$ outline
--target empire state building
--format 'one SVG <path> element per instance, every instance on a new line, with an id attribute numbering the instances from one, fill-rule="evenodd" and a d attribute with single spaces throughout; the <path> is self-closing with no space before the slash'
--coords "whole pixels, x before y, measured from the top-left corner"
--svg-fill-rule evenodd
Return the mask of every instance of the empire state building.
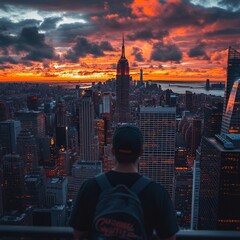
<path id="1" fill-rule="evenodd" d="M 128 122 L 129 110 L 129 89 L 130 85 L 129 66 L 128 61 L 125 56 L 124 36 L 123 38 L 122 47 L 122 52 L 121 57 L 118 62 L 117 68 L 116 81 L 116 120 L 119 122 Z"/>

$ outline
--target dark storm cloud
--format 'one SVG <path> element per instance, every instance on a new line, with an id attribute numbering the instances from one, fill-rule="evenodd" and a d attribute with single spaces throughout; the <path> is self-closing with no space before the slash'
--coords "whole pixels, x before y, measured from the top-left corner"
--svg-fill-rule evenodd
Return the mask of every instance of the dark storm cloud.
<path id="1" fill-rule="evenodd" d="M 44 34 L 40 34 L 37 27 L 31 27 L 27 28 L 23 28 L 18 39 L 17 38 L 17 43 L 15 44 L 15 48 L 17 52 L 24 52 L 28 54 L 23 58 L 28 60 L 37 61 L 41 61 L 45 59 L 57 59 L 57 57 L 54 52 L 54 48 L 50 46 L 45 43 L 45 38 Z"/>
<path id="2" fill-rule="evenodd" d="M 135 58 L 135 60 L 139 62 L 143 62 L 144 61 L 143 54 L 141 49 L 136 47 L 133 47 L 133 50 L 132 54 Z"/>
<path id="3" fill-rule="evenodd" d="M 140 31 L 139 31 L 134 34 L 130 35 L 127 36 L 129 40 L 135 41 L 136 40 L 147 40 L 153 38 L 153 35 L 152 30 L 148 29 Z"/>
<path id="4" fill-rule="evenodd" d="M 97 57 L 104 56 L 104 53 L 101 48 L 97 43 L 92 43 L 88 41 L 88 39 L 81 37 L 82 38 L 78 38 L 76 45 L 70 50 L 68 52 L 65 56 L 65 58 L 72 61 L 73 62 L 77 62 L 80 57 L 85 57 L 88 55 L 86 54 L 90 54 L 94 57 Z"/>
<path id="5" fill-rule="evenodd" d="M 240 1 L 238 0 L 222 0 L 218 2 L 218 4 L 223 6 L 227 7 L 227 8 L 232 10 L 233 9 L 237 9 L 235 8 L 240 7 Z"/>
<path id="6" fill-rule="evenodd" d="M 1 3 L 4 4 L 22 6 L 40 9 L 43 10 L 76 10 L 76 11 L 80 9 L 89 9 L 93 8 L 94 9 L 103 8 L 104 4 L 104 2 L 103 1 L 95 0 L 82 1 L 70 0 L 66 1 L 52 0 L 51 1 L 47 0 L 33 0 L 35 1 L 29 0 L 20 0 L 22 1 L 16 0 L 1 0 Z M 4 5 L 1 6 L 4 7 Z"/>
<path id="7" fill-rule="evenodd" d="M 33 19 L 28 19 L 18 22 L 13 22 L 6 18 L 0 18 L 0 27 L 1 25 L 0 31 L 0 33 L 2 28 L 2 31 L 7 32 L 13 34 L 19 34 L 20 30 L 24 27 L 30 27 L 37 26 L 39 25 L 41 21 Z"/>
<path id="8" fill-rule="evenodd" d="M 4 56 L 0 56 L 0 64 L 10 63 L 13 64 L 17 64 L 17 63 L 12 57 Z"/>
<path id="9" fill-rule="evenodd" d="M 4 33 L 0 33 L 0 49 L 5 50 L 6 50 L 6 48 L 10 46 L 15 42 L 15 38 L 11 36 L 3 34 Z"/>
<path id="10" fill-rule="evenodd" d="M 128 6 L 129 3 L 133 2 L 133 0 L 126 0 L 122 1 L 116 0 L 107 0 L 103 1 L 99 0 L 92 0 L 84 1 L 70 0 L 64 1 L 54 0 L 48 1 L 50 0 L 33 0 L 35 1 L 27 0 L 1 0 L 2 6 L 3 9 L 4 5 L 5 4 L 12 5 L 16 5 L 28 7 L 35 8 L 39 10 L 46 10 L 65 11 L 69 11 L 88 12 L 94 14 L 94 13 L 101 14 L 104 12 L 113 14 L 116 13 L 127 16 L 130 14 L 131 10 Z"/>
<path id="11" fill-rule="evenodd" d="M 55 29 L 57 24 L 62 18 L 60 17 L 52 17 L 50 18 L 45 18 L 41 25 L 40 24 L 40 29 L 43 30 L 50 30 Z"/>
<path id="12" fill-rule="evenodd" d="M 49 38 L 54 40 L 58 42 L 65 43 L 74 43 L 78 37 L 88 36 L 95 32 L 96 28 L 97 27 L 90 23 L 71 23 L 69 24 L 62 24 L 56 29 L 46 34 Z"/>
<path id="13" fill-rule="evenodd" d="M 100 44 L 101 49 L 104 51 L 115 51 L 115 50 L 112 46 L 108 41 L 102 41 Z"/>
<path id="14" fill-rule="evenodd" d="M 178 47 L 176 45 L 172 44 L 165 45 L 161 42 L 160 42 L 153 44 L 153 47 L 151 55 L 151 60 L 160 61 L 164 62 L 171 61 L 179 62 L 182 58 L 182 53 Z"/>
<path id="15" fill-rule="evenodd" d="M 240 34 L 240 28 L 236 29 L 230 28 L 225 28 L 227 29 L 223 29 L 209 32 L 205 33 L 205 36 L 208 37 L 214 36 L 218 36 L 223 35 L 221 36 L 228 35 L 236 35 Z"/>
<path id="16" fill-rule="evenodd" d="M 203 27 L 209 24 L 212 24 L 220 20 L 236 20 L 240 25 L 239 12 L 233 12 L 223 9 L 215 7 L 216 8 L 208 8 L 192 4 L 188 1 L 183 0 L 185 1 L 168 3 L 162 5 L 163 9 L 163 13 L 159 20 L 161 26 L 168 26 L 168 29 L 187 26 L 196 26 Z"/>
<path id="17" fill-rule="evenodd" d="M 133 41 L 138 40 L 142 40 L 159 39 L 163 39 L 161 38 L 165 37 L 169 35 L 169 32 L 167 30 L 163 30 L 155 31 L 151 29 L 147 29 L 145 30 L 139 31 L 133 34 L 131 34 L 127 36 L 129 40 Z"/>
<path id="18" fill-rule="evenodd" d="M 198 58 L 206 60 L 209 60 L 209 58 L 206 53 L 204 49 L 206 45 L 207 44 L 202 43 L 199 43 L 199 44 L 189 50 L 188 55 L 189 57 L 194 58 Z"/>

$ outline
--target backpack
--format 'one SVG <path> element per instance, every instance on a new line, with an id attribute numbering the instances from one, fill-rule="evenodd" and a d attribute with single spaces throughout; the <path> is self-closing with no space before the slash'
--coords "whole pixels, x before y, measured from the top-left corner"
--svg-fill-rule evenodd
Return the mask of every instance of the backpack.
<path id="1" fill-rule="evenodd" d="M 97 175 L 96 180 L 102 190 L 102 192 L 99 197 L 97 205 L 93 222 L 92 235 L 93 240 L 114 240 L 118 239 L 125 240 L 143 240 L 147 239 L 145 231 L 143 212 L 140 200 L 139 201 L 138 194 L 151 182 L 151 180 L 143 176 L 138 179 L 133 185 L 130 189 L 122 184 L 112 187 L 105 174 L 102 174 L 98 176 Z"/>

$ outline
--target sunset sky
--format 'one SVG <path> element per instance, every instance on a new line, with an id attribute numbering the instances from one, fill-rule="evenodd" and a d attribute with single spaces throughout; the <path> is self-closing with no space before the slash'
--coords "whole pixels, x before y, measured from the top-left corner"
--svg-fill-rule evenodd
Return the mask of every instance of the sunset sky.
<path id="1" fill-rule="evenodd" d="M 116 66 L 121 54 L 122 37 L 124 33 L 126 54 L 130 68 L 130 73 L 134 80 L 139 80 L 139 69 L 143 68 L 144 80 L 204 80 L 208 78 L 213 81 L 226 80 L 227 53 L 229 45 L 240 51 L 240 0 L 116 0 L 0 0 L 0 81 L 24 81 L 43 80 L 47 81 L 62 80 L 101 81 L 116 77 Z"/>

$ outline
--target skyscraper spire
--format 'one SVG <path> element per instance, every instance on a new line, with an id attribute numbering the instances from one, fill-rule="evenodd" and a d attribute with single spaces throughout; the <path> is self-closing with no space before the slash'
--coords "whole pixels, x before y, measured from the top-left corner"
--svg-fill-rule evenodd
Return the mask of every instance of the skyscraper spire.
<path id="1" fill-rule="evenodd" d="M 124 39 L 124 33 L 123 33 L 122 46 L 122 53 L 121 58 L 125 58 L 125 52 Z"/>

